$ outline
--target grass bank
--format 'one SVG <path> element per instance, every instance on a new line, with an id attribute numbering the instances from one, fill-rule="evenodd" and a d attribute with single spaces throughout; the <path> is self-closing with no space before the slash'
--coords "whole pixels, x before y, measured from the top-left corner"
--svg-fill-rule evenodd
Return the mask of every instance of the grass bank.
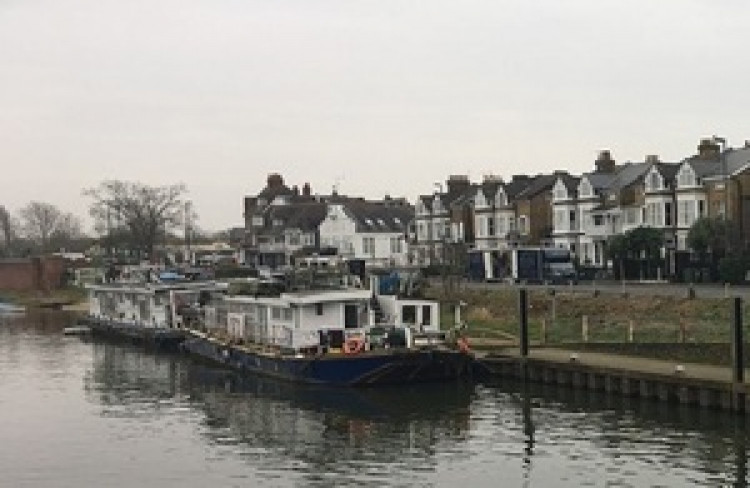
<path id="1" fill-rule="evenodd" d="M 85 289 L 76 287 L 66 287 L 48 292 L 36 291 L 10 291 L 0 290 L 0 301 L 3 301 L 25 306 L 28 308 L 42 308 L 57 304 L 64 305 L 74 305 L 84 303 L 87 298 L 87 293 Z"/>
<path id="2" fill-rule="evenodd" d="M 728 359 L 732 314 L 731 299 L 720 299 L 630 295 L 623 293 L 594 293 L 574 288 L 553 293 L 543 289 L 529 289 L 528 294 L 529 335 L 533 345 L 568 347 L 578 350 L 586 349 L 717 364 L 725 364 Z M 492 348 L 517 342 L 519 326 L 518 309 L 518 289 L 502 288 L 490 290 L 462 289 L 446 294 L 440 286 L 434 286 L 427 291 L 428 295 L 442 302 L 442 323 L 444 328 L 454 326 L 453 305 L 463 302 L 462 317 L 467 327 L 466 332 L 477 347 Z M 744 312 L 745 338 L 750 337 L 750 316 L 746 306 Z"/>

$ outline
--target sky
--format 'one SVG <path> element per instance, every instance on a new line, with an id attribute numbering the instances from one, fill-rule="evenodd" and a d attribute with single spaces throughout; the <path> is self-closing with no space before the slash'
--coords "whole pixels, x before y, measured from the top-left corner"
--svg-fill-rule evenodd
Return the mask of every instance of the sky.
<path id="1" fill-rule="evenodd" d="M 329 193 L 335 185 L 340 193 L 380 199 L 386 194 L 411 199 L 433 192 L 450 174 L 465 174 L 477 182 L 485 175 L 537 174 L 562 169 L 578 174 L 591 170 L 598 151 L 608 148 L 618 162 L 643 160 L 646 154 L 658 154 L 663 161 L 677 161 L 693 153 L 700 138 L 718 134 L 737 147 L 749 139 L 750 73 L 747 50 L 750 45 L 750 2 L 739 0 L 461 0 L 0 0 L 0 202 L 13 213 L 32 200 L 45 201 L 86 219 L 90 202 L 81 192 L 111 178 L 156 185 L 186 184 L 202 229 L 217 230 L 242 224 L 242 197 L 260 192 L 269 173 L 280 172 L 290 186 L 310 183 L 314 193 Z"/>

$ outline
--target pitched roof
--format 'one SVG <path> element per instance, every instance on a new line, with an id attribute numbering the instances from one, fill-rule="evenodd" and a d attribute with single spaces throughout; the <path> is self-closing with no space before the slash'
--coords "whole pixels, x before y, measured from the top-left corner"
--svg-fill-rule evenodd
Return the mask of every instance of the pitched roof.
<path id="1" fill-rule="evenodd" d="M 533 182 L 533 178 L 525 175 L 516 175 L 510 181 L 505 184 L 505 188 L 506 194 L 509 200 L 513 200 L 514 199 Z"/>
<path id="2" fill-rule="evenodd" d="M 557 173 L 555 174 L 543 174 L 535 176 L 529 185 L 517 194 L 517 198 L 522 199 L 527 199 L 532 198 L 537 195 L 552 188 L 559 177 L 565 173 Z"/>
<path id="3" fill-rule="evenodd" d="M 628 162 L 618 166 L 616 169 L 615 177 L 610 184 L 608 191 L 620 191 L 640 180 L 650 168 L 650 163 L 643 162 L 635 163 Z"/>
<path id="4" fill-rule="evenodd" d="M 593 187 L 594 191 L 598 193 L 609 188 L 614 180 L 616 179 L 616 172 L 592 172 L 584 175 Z"/>
<path id="5" fill-rule="evenodd" d="M 567 173 L 563 173 L 559 175 L 558 179 L 562 181 L 564 185 L 570 194 L 575 194 L 578 186 L 582 178 L 571 175 Z"/>
<path id="6" fill-rule="evenodd" d="M 271 220 L 281 220 L 285 229 L 292 229 L 296 228 L 306 232 L 315 231 L 326 216 L 326 204 L 319 202 L 307 202 L 305 203 L 294 203 L 285 205 L 269 207 L 268 213 Z"/>
<path id="7" fill-rule="evenodd" d="M 355 199 L 350 199 L 343 202 L 344 208 L 348 215 L 356 222 L 358 231 L 363 232 L 404 232 L 414 217 L 414 210 L 412 206 L 408 205 L 394 205 L 378 201 L 377 202 Z"/>
<path id="8" fill-rule="evenodd" d="M 484 194 L 485 198 L 489 200 L 493 200 L 497 193 L 498 188 L 503 188 L 503 191 L 505 191 L 504 185 L 502 181 L 496 180 L 486 180 L 479 184 L 477 189 Z"/>

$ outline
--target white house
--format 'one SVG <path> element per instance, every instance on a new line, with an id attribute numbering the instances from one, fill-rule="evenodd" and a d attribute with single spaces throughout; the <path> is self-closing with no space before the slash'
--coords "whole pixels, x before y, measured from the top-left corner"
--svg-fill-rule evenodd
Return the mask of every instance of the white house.
<path id="1" fill-rule="evenodd" d="M 339 254 L 348 258 L 365 260 L 368 266 L 402 266 L 408 264 L 409 249 L 407 239 L 408 226 L 413 218 L 412 208 L 407 205 L 387 200 L 375 202 L 358 199 L 343 199 L 338 202 L 332 202 L 327 205 L 326 214 L 319 227 L 321 246 L 336 248 Z"/>
<path id="2" fill-rule="evenodd" d="M 506 186 L 498 177 L 485 177 L 483 183 L 479 185 L 473 196 L 475 243 L 475 250 L 501 250 L 511 248 L 516 242 L 516 216 L 514 207 L 506 190 Z"/>

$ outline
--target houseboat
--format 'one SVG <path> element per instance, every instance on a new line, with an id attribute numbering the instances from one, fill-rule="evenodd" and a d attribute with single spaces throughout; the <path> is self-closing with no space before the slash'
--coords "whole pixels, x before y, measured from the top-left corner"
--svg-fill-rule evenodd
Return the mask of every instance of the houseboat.
<path id="1" fill-rule="evenodd" d="M 470 376 L 474 360 L 468 351 L 450 347 L 440 326 L 439 304 L 431 300 L 377 294 L 377 285 L 365 290 L 347 286 L 319 289 L 302 289 L 266 294 L 233 294 L 231 285 L 229 294 L 215 294 L 211 303 L 203 308 L 198 327 L 188 326 L 188 338 L 180 345 L 184 351 L 218 364 L 252 374 L 259 374 L 297 382 L 341 386 L 355 386 L 453 380 Z"/>
<path id="2" fill-rule="evenodd" d="M 89 313 L 80 321 L 80 325 L 89 327 L 94 335 L 107 336 L 166 348 L 175 349 L 186 337 L 185 327 L 195 318 L 188 312 L 209 293 L 221 291 L 226 285 L 212 281 L 189 281 L 172 278 L 161 281 L 157 278 L 145 281 L 129 280 L 87 285 L 89 296 Z"/>

